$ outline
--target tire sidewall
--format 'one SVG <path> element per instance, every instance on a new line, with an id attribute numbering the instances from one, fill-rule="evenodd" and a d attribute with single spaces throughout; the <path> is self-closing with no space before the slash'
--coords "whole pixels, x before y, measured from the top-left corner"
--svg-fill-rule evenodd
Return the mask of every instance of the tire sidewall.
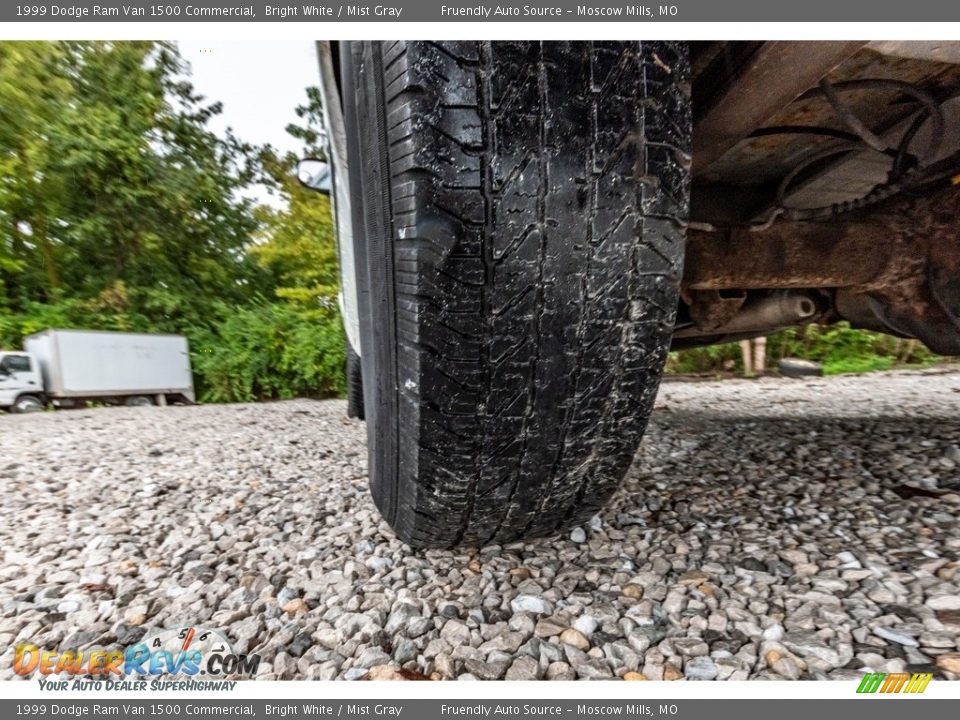
<path id="1" fill-rule="evenodd" d="M 382 118 L 365 105 L 375 105 L 378 92 L 382 92 L 373 57 L 380 47 L 374 42 L 343 42 L 341 48 L 345 124 L 348 143 L 348 160 L 361 348 L 360 353 L 364 416 L 367 428 L 370 486 L 375 505 L 390 525 L 394 525 L 399 492 L 396 454 L 398 417 L 396 391 L 395 338 L 391 331 L 394 326 L 393 310 L 394 300 L 393 274 L 386 255 L 391 251 L 386 237 L 390 232 L 378 232 L 377 218 L 386 218 L 389 207 L 389 185 L 379 171 L 387 158 L 379 134 L 382 130 Z"/>

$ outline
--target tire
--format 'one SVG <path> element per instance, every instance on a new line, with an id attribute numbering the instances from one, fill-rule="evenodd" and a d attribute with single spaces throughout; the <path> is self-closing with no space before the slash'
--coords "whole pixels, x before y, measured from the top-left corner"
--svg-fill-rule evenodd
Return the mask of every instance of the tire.
<path id="1" fill-rule="evenodd" d="M 778 368 L 781 375 L 788 378 L 815 377 L 823 376 L 823 369 L 821 364 L 815 362 L 796 358 L 783 358 L 778 363 Z"/>
<path id="2" fill-rule="evenodd" d="M 33 395 L 24 395 L 17 398 L 12 408 L 13 413 L 23 414 L 42 411 L 46 408 L 42 399 Z"/>
<path id="3" fill-rule="evenodd" d="M 128 407 L 152 407 L 155 403 L 152 397 L 143 395 L 139 395 L 137 396 L 130 396 L 125 398 L 124 405 Z"/>
<path id="4" fill-rule="evenodd" d="M 551 535 L 596 513 L 619 485 L 641 441 L 661 376 L 677 308 L 689 190 L 690 115 L 687 48 L 682 43 L 364 42 L 343 45 L 344 88 L 354 230 L 358 260 L 366 269 L 359 279 L 364 397 L 369 441 L 371 490 L 376 505 L 401 540 L 415 547 L 475 546 Z"/>
<path id="5" fill-rule="evenodd" d="M 365 416 L 364 410 L 362 368 L 360 358 L 347 342 L 346 353 L 347 412 L 348 417 L 363 420 Z"/>

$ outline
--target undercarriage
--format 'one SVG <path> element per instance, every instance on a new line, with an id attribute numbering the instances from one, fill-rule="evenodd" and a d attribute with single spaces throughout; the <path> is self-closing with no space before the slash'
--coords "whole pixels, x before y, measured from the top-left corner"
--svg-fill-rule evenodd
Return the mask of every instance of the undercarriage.
<path id="1" fill-rule="evenodd" d="M 853 326 L 921 340 L 938 354 L 960 355 L 960 248 L 956 221 L 960 204 L 960 50 L 955 43 L 878 42 L 769 42 L 765 43 L 693 43 L 692 52 L 693 141 L 691 211 L 680 307 L 672 345 L 676 349 L 743 339 L 799 324 L 847 321 Z"/>

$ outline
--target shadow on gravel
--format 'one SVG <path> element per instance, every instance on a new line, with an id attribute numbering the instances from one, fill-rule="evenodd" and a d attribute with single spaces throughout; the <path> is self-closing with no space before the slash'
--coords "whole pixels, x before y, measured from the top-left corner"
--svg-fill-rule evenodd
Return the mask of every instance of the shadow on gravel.
<path id="1" fill-rule="evenodd" d="M 826 415 L 757 418 L 755 412 L 746 417 L 722 411 L 661 411 L 656 413 L 621 493 L 607 512 L 622 521 L 628 515 L 658 534 L 697 532 L 723 528 L 729 533 L 744 532 L 739 541 L 755 541 L 758 530 L 767 533 L 764 544 L 773 536 L 785 542 L 824 542 L 823 552 L 857 549 L 850 546 L 854 541 L 919 557 L 924 544 L 955 538 L 960 500 L 960 418 L 953 416 L 898 417 L 890 416 L 839 417 Z M 956 560 L 956 552 L 940 547 L 945 557 Z"/>

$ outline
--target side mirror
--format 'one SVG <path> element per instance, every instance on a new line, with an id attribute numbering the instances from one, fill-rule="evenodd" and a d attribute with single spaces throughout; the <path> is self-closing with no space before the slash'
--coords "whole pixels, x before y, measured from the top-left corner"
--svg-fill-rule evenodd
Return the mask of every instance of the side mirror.
<path id="1" fill-rule="evenodd" d="M 305 187 L 327 195 L 331 194 L 332 186 L 332 177 L 330 165 L 326 162 L 318 159 L 308 158 L 299 161 L 297 168 L 297 176 L 300 183 Z"/>

